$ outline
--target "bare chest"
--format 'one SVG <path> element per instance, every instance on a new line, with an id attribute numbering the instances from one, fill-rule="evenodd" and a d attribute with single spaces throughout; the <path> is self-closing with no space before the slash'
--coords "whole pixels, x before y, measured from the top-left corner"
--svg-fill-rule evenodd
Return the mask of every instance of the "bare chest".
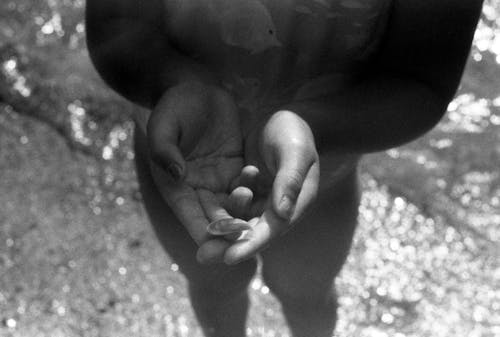
<path id="1" fill-rule="evenodd" d="M 329 78 L 350 75 L 375 51 L 384 29 L 388 13 L 390 0 L 164 0 L 166 4 L 166 28 L 173 43 L 183 52 L 205 64 L 221 76 L 225 84 L 239 95 L 251 100 L 255 96 L 263 97 L 263 92 L 268 96 L 293 95 L 299 88 L 316 79 L 324 82 L 325 76 Z"/>

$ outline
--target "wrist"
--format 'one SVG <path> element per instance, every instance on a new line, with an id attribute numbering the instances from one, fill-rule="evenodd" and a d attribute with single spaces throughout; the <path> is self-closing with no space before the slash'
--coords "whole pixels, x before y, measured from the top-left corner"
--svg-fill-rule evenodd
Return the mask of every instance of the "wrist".
<path id="1" fill-rule="evenodd" d="M 245 140 L 246 153 L 251 153 L 256 151 L 266 158 L 266 161 L 270 166 L 273 161 L 271 158 L 279 152 L 288 150 L 318 157 L 318 153 L 314 135 L 307 121 L 297 114 L 289 110 L 279 110 L 262 118 L 255 123 Z"/>
<path id="2" fill-rule="evenodd" d="M 291 102 L 283 106 L 281 109 L 289 111 L 297 115 L 300 119 L 304 121 L 310 129 L 313 135 L 318 152 L 328 151 L 332 149 L 333 145 L 333 140 L 335 135 L 332 131 L 332 121 L 333 123 L 332 114 L 332 106 L 321 100 L 306 100 L 302 101 Z"/>
<path id="3" fill-rule="evenodd" d="M 292 145 L 300 148 L 304 150 L 317 152 L 316 139 L 312 128 L 308 121 L 299 114 L 292 110 L 286 109 L 280 109 L 270 116 L 268 125 L 273 125 L 274 127 L 268 130 L 265 130 L 265 134 L 279 143 L 283 146 L 287 146 Z M 278 137 L 274 137 L 274 135 L 281 135 Z M 274 121 L 278 121 L 275 124 Z"/>
<path id="4" fill-rule="evenodd" d="M 137 127 L 142 133 L 147 134 L 148 123 L 153 111 L 157 108 L 159 104 L 166 96 L 183 92 L 198 92 L 200 95 L 208 97 L 214 94 L 216 90 L 220 90 L 222 89 L 210 82 L 201 81 L 196 78 L 189 79 L 184 77 L 184 80 L 179 82 L 163 91 L 149 108 L 138 108 L 134 113 L 132 117 Z"/>
<path id="5" fill-rule="evenodd" d="M 187 83 L 199 83 L 207 86 L 214 85 L 220 85 L 220 82 L 215 74 L 202 65 L 191 59 L 179 57 L 173 60 L 162 69 L 161 74 L 161 87 L 160 91 L 165 91 L 172 87 L 173 87 Z"/>

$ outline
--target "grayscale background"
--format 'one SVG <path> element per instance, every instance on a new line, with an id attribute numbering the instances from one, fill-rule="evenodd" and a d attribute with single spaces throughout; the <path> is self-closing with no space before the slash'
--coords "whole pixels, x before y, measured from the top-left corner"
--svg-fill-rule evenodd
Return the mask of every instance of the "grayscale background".
<path id="1" fill-rule="evenodd" d="M 84 0 L 1 0 L 0 5 L 0 336 L 32 337 L 115 336 L 201 336 L 188 302 L 184 279 L 160 247 L 147 220 L 138 191 L 133 164 L 131 114 L 136 108 L 109 90 L 98 77 L 89 61 L 85 46 L 83 16 Z M 337 283 L 340 300 L 338 337 L 489 337 L 500 335 L 500 0 L 486 0 L 467 69 L 460 90 L 441 123 L 426 136 L 406 146 L 367 156 L 362 165 L 363 200 L 360 209 L 360 223 L 350 256 Z M 258 276 L 250 287 L 252 303 L 248 336 L 270 337 L 288 336 L 277 302 Z"/>

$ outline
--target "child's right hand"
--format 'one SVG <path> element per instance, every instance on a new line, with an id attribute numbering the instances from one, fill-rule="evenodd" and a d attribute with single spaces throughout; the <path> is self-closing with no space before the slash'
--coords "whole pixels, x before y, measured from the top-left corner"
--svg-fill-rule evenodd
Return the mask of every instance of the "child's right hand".
<path id="1" fill-rule="evenodd" d="M 196 82 L 187 82 L 168 89 L 153 110 L 148 122 L 147 133 L 151 158 L 151 172 L 158 188 L 164 199 L 197 244 L 205 247 L 198 255 L 199 260 L 206 263 L 221 261 L 225 250 L 229 245 L 228 241 L 218 237 L 211 236 L 207 231 L 208 224 L 225 218 L 225 225 L 244 229 L 249 227 L 245 221 L 232 217 L 222 206 L 223 200 L 227 197 L 234 180 L 239 174 L 243 166 L 243 148 L 237 107 L 231 95 L 217 87 Z"/>

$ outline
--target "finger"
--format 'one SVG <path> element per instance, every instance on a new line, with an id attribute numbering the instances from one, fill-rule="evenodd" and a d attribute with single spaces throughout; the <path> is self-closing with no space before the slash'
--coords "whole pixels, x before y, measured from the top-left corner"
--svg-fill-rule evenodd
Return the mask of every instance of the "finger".
<path id="1" fill-rule="evenodd" d="M 223 261 L 224 254 L 226 250 L 230 243 L 222 239 L 215 238 L 208 241 L 202 244 L 198 249 L 196 257 L 198 262 L 202 264 L 210 264 L 219 263 Z"/>
<path id="2" fill-rule="evenodd" d="M 248 216 L 250 218 L 260 217 L 264 212 L 266 208 L 268 208 L 270 204 L 270 202 L 268 198 L 263 198 L 255 199 L 252 202 Z"/>
<path id="3" fill-rule="evenodd" d="M 225 208 L 225 205 L 227 201 L 228 197 L 227 193 L 220 192 L 216 192 L 218 193 L 215 193 L 216 199 L 218 204 L 223 205 L 224 205 Z"/>
<path id="4" fill-rule="evenodd" d="M 168 204 L 176 216 L 186 229 L 195 242 L 199 245 L 207 240 L 209 236 L 206 230 L 208 223 L 205 213 L 201 205 L 196 191 L 187 185 L 182 183 L 175 184 L 171 182 L 164 170 L 153 162 L 149 162 L 152 171 L 152 175 L 159 190 L 163 198 Z"/>
<path id="5" fill-rule="evenodd" d="M 225 206 L 228 212 L 235 217 L 245 219 L 250 209 L 253 197 L 253 193 L 250 189 L 246 187 L 240 186 L 233 190 L 229 196 L 226 201 Z"/>
<path id="6" fill-rule="evenodd" d="M 224 263 L 231 265 L 236 264 L 250 258 L 267 247 L 275 237 L 284 232 L 287 231 L 289 223 L 285 220 L 277 215 L 272 209 L 267 209 L 261 217 L 253 219 L 249 222 L 252 227 L 252 229 L 245 233 L 246 234 L 227 249 L 224 255 Z"/>
<path id="7" fill-rule="evenodd" d="M 233 218 L 221 205 L 217 197 L 213 192 L 203 189 L 198 189 L 197 192 L 200 202 L 205 212 L 207 218 L 211 222 L 223 219 Z"/>
<path id="8" fill-rule="evenodd" d="M 287 220 L 291 218 L 295 209 L 297 200 L 301 191 L 305 179 L 310 168 L 314 161 L 304 156 L 304 151 L 294 150 L 288 150 L 284 149 L 278 156 L 278 170 L 273 183 L 272 194 L 272 205 L 277 215 Z M 306 156 L 310 155 L 308 152 Z"/>
<path id="9" fill-rule="evenodd" d="M 258 168 L 256 166 L 250 165 L 246 165 L 242 170 L 241 177 L 240 186 L 249 187 L 247 188 L 253 189 L 257 183 L 257 180 L 260 172 Z"/>
<path id="10" fill-rule="evenodd" d="M 291 223 L 295 223 L 304 216 L 306 210 L 310 209 L 311 204 L 315 201 L 318 193 L 320 177 L 320 166 L 319 162 L 315 162 L 311 167 L 308 172 L 305 179 L 300 193 L 296 204 L 295 211 L 291 218 Z"/>
<path id="11" fill-rule="evenodd" d="M 256 166 L 250 165 L 244 166 L 239 176 L 235 179 L 234 180 L 231 185 L 231 190 L 233 190 L 240 186 L 247 187 L 252 190 L 254 190 L 254 188 L 257 184 L 258 182 L 259 172 L 260 174 L 259 170 Z"/>
<path id="12" fill-rule="evenodd" d="M 206 217 L 209 219 L 210 223 L 208 224 L 206 229 L 209 234 L 213 235 L 222 236 L 226 239 L 233 241 L 239 238 L 242 232 L 249 229 L 249 227 L 246 222 L 240 219 L 236 219 L 227 212 L 221 205 L 217 196 L 208 190 L 199 189 L 198 192 L 200 202 L 205 212 Z"/>
<path id="13" fill-rule="evenodd" d="M 235 264 L 250 258 L 267 247 L 271 243 L 274 238 L 287 232 L 292 226 L 305 212 L 313 202 L 317 195 L 319 179 L 319 163 L 315 162 L 310 168 L 306 175 L 300 192 L 297 201 L 294 214 L 289 221 L 276 213 L 269 203 L 266 204 L 266 209 L 261 217 L 254 223 L 255 220 L 248 222 L 253 227 L 249 231 L 232 246 L 228 248 L 224 256 L 224 262 L 228 264 Z"/>
<path id="14" fill-rule="evenodd" d="M 212 222 L 208 225 L 207 229 L 210 234 L 218 236 L 236 233 L 240 233 L 243 231 L 251 229 L 251 226 L 245 221 L 238 219 L 229 218 L 227 219 L 223 219 Z"/>
<path id="15" fill-rule="evenodd" d="M 147 127 L 147 131 L 150 151 L 152 160 L 161 167 L 168 172 L 175 181 L 181 180 L 184 175 L 185 169 L 185 162 L 182 154 L 178 146 L 178 142 L 180 133 L 180 128 L 175 113 L 160 101 L 151 114 Z"/>

